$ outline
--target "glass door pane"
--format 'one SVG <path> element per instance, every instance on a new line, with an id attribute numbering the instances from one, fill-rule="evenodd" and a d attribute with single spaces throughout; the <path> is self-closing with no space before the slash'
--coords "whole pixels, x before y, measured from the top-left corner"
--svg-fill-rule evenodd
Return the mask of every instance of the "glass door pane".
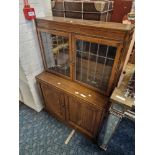
<path id="1" fill-rule="evenodd" d="M 62 74 L 66 76 L 70 76 L 70 72 L 69 49 L 69 38 L 64 36 L 56 35 L 44 32 L 41 32 L 42 41 L 45 55 L 46 62 L 47 64 L 47 68 L 51 71 L 53 71 L 57 73 Z"/>
<path id="2" fill-rule="evenodd" d="M 116 53 L 117 48 L 115 47 L 105 45 L 96 43 L 79 40 L 76 40 L 76 65 L 75 74 L 76 80 L 89 85 L 98 89 L 98 90 L 105 91 L 106 91 L 111 73 Z"/>

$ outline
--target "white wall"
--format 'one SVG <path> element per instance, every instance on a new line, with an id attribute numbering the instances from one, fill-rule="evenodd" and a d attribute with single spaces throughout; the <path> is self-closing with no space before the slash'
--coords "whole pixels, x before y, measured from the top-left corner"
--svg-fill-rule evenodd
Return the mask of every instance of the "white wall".
<path id="1" fill-rule="evenodd" d="M 23 6 L 24 8 L 23 0 L 20 0 L 19 5 L 19 56 L 19 68 L 20 72 L 19 74 L 20 94 L 19 99 L 27 105 L 37 111 L 41 111 L 43 107 L 43 104 L 41 103 L 40 96 L 38 92 L 38 87 L 37 89 L 36 83 L 35 76 L 42 72 L 44 70 L 39 47 L 35 28 L 34 21 L 29 21 L 25 19 L 23 12 Z M 52 16 L 50 0 L 29 0 L 30 6 L 35 8 L 35 12 L 37 17 Z"/>

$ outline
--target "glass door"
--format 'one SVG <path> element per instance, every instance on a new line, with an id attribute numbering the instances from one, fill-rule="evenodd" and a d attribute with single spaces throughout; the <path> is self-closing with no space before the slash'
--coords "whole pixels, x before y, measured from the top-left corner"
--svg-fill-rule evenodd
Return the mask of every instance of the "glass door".
<path id="1" fill-rule="evenodd" d="M 42 42 L 43 54 L 44 59 L 46 67 L 46 70 L 53 72 L 57 74 L 63 75 L 69 77 L 70 77 L 70 59 L 69 55 L 70 51 L 69 44 L 69 36 L 68 34 L 63 32 L 61 33 L 60 31 L 56 32 L 57 31 L 53 31 L 49 32 L 40 32 L 41 42 Z"/>
<path id="2" fill-rule="evenodd" d="M 88 86 L 100 91 L 100 92 L 104 92 L 108 91 L 109 83 L 111 77 L 116 55 L 117 48 L 116 46 L 104 44 L 103 41 L 93 40 L 93 38 L 87 37 L 81 37 L 76 36 L 75 42 L 76 40 L 75 51 L 75 80 L 81 83 L 88 85 Z"/>

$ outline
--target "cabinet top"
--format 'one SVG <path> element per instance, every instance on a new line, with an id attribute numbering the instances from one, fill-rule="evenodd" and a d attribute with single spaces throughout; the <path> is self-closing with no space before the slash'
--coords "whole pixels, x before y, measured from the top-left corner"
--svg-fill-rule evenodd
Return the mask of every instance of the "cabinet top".
<path id="1" fill-rule="evenodd" d="M 57 17 L 45 16 L 47 17 L 36 18 L 36 21 L 44 21 L 64 23 L 70 24 L 70 26 L 73 25 L 85 26 L 90 27 L 100 28 L 113 30 L 124 31 L 130 31 L 134 29 L 134 25 L 131 24 L 131 25 L 119 23 L 111 22 L 107 22 L 99 21 L 89 20 L 75 19 L 71 18 Z"/>
<path id="2" fill-rule="evenodd" d="M 47 85 L 56 87 L 56 88 L 61 90 L 73 96 L 75 96 L 79 98 L 84 100 L 85 101 L 90 103 L 96 107 L 96 108 L 98 107 L 99 109 L 106 108 L 106 107 L 108 103 L 108 97 L 107 97 L 96 92 L 85 87 L 80 85 L 80 84 L 74 82 L 57 76 L 53 74 L 46 72 L 44 72 L 37 76 L 36 75 L 36 79 L 42 83 L 47 84 Z"/>

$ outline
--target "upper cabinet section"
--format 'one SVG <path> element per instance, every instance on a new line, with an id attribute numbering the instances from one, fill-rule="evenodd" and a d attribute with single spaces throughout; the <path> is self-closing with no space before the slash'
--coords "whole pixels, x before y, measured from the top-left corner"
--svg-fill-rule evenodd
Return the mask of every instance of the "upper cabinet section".
<path id="1" fill-rule="evenodd" d="M 109 96 L 113 88 L 116 84 L 119 76 L 121 72 L 126 55 L 129 45 L 133 33 L 134 27 L 133 25 L 124 25 L 119 23 L 115 23 L 96 21 L 90 21 L 77 19 L 73 19 L 58 17 L 47 17 L 43 18 L 36 18 L 36 25 L 39 42 L 44 65 L 46 71 L 51 72 L 62 77 L 69 79 L 84 86 L 101 93 Z"/>

